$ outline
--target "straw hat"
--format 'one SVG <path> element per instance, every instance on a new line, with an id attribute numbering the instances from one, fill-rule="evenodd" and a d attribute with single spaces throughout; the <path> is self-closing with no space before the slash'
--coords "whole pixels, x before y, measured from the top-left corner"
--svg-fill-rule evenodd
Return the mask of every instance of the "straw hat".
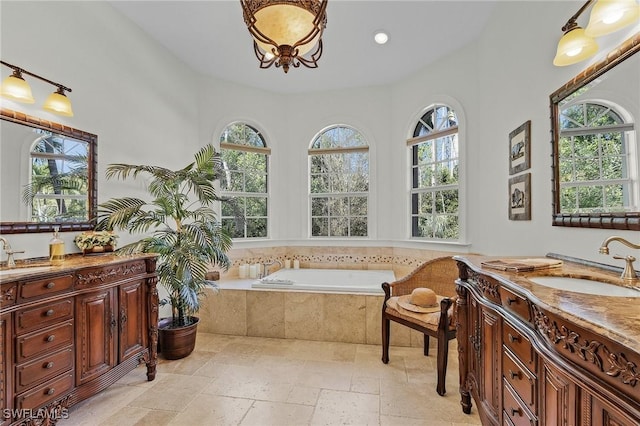
<path id="1" fill-rule="evenodd" d="M 440 303 L 443 298 L 442 296 L 438 296 L 434 291 L 428 288 L 415 288 L 410 295 L 399 296 L 397 302 L 401 307 L 412 312 L 423 313 L 431 313 L 440 311 Z"/>

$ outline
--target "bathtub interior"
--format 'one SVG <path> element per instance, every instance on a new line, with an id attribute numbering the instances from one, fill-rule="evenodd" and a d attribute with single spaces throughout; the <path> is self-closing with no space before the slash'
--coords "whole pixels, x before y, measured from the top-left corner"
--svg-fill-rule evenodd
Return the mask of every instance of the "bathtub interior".
<path id="1" fill-rule="evenodd" d="M 383 282 L 395 282 L 395 273 L 391 270 L 357 270 L 335 269 L 280 269 L 274 273 L 252 283 L 251 288 L 281 289 L 337 292 L 378 294 L 383 294 L 381 286 Z"/>

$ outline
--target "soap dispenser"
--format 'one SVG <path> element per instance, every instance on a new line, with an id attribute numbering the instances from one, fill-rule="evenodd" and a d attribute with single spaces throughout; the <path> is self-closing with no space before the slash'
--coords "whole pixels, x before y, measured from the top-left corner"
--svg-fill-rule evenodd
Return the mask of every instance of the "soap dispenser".
<path id="1" fill-rule="evenodd" d="M 62 265 L 64 261 L 65 257 L 65 252 L 64 241 L 59 238 L 59 227 L 55 225 L 53 238 L 49 241 L 49 254 L 50 264 L 55 266 Z"/>

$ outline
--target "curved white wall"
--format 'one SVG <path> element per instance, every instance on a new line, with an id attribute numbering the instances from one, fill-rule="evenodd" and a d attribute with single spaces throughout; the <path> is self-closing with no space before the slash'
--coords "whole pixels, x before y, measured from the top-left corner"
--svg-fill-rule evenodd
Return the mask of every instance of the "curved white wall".
<path id="1" fill-rule="evenodd" d="M 537 255 L 554 252 L 610 263 L 616 262 L 597 254 L 597 247 L 610 231 L 551 227 L 551 213 L 549 95 L 589 63 L 563 68 L 554 67 L 551 62 L 562 25 L 579 5 L 575 2 L 498 2 L 486 31 L 472 44 L 400 82 L 385 86 L 295 95 L 282 95 L 197 75 L 104 2 L 2 2 L 2 59 L 73 87 L 74 119 L 49 116 L 36 108 L 18 104 L 5 106 L 76 127 L 99 135 L 100 199 L 139 191 L 139 186 L 104 181 L 104 167 L 111 162 L 154 163 L 171 167 L 185 164 L 197 147 L 216 140 L 224 126 L 231 121 L 246 119 L 261 126 L 272 149 L 271 172 L 271 242 L 237 243 L 236 247 L 268 245 L 322 245 L 419 247 L 500 255 Z M 426 244 L 407 241 L 407 157 L 405 141 L 415 114 L 430 103 L 457 101 L 464 116 L 464 160 L 466 175 L 466 227 L 469 246 Z M 349 124 L 367 135 L 370 144 L 373 178 L 371 239 L 362 241 L 308 240 L 307 149 L 314 135 L 325 126 L 337 123 Z M 532 120 L 532 221 L 509 221 L 507 211 L 508 133 L 527 120 Z M 27 250 L 28 256 L 44 256 L 48 234 L 10 235 L 14 248 Z M 51 88 L 33 83 L 34 95 L 41 100 Z M 619 232 L 634 243 L 640 240 L 637 232 Z M 47 29 L 53 22 L 60 22 L 54 38 Z M 74 235 L 65 235 L 69 247 Z"/>

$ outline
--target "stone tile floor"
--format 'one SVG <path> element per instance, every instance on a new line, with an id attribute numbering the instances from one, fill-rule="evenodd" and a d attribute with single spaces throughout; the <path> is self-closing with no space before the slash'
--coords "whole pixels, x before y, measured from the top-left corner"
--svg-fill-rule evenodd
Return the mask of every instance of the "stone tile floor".
<path id="1" fill-rule="evenodd" d="M 389 365 L 381 363 L 381 346 L 357 344 L 231 336 L 205 333 L 199 333 L 195 351 L 187 358 L 174 361 L 159 359 L 158 372 L 155 381 L 146 381 L 146 368 L 142 366 L 133 371 L 103 392 L 70 408 L 69 418 L 58 422 L 60 426 L 85 425 L 239 425 L 243 426 L 328 425 L 374 425 L 385 426 L 408 425 L 434 426 L 447 425 L 480 425 L 475 406 L 470 416 L 463 414 L 459 403 L 456 341 L 451 341 L 447 379 L 447 393 L 443 398 L 436 394 L 435 347 L 429 357 L 423 357 L 421 348 L 391 347 Z"/>

